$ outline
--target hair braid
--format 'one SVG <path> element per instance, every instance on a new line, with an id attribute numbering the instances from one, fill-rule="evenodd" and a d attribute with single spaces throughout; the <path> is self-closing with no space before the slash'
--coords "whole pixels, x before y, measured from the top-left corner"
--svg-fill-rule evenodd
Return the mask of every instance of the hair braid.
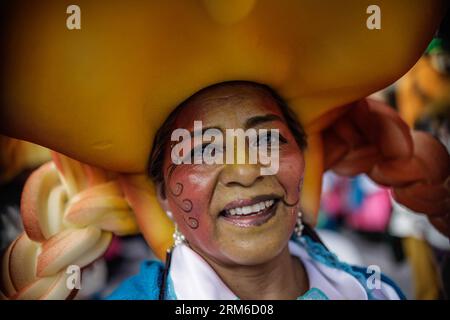
<path id="1" fill-rule="evenodd" d="M 67 268 L 73 264 L 82 269 L 103 255 L 110 243 L 113 234 L 124 235 L 137 233 L 138 229 L 133 213 L 124 197 L 115 175 L 79 162 L 57 153 L 52 153 L 53 161 L 43 165 L 30 176 L 26 183 L 22 194 L 21 213 L 25 231 L 9 246 L 3 257 L 1 267 L 1 276 L 0 299 L 66 299 L 74 296 L 74 292 L 66 283 L 68 279 Z"/>

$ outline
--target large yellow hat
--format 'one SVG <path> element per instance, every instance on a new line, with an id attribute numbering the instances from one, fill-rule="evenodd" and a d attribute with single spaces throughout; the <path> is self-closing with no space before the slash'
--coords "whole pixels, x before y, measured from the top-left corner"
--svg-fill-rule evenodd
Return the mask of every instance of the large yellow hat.
<path id="1" fill-rule="evenodd" d="M 368 4 L 363 1 L 265 0 L 163 1 L 75 1 L 81 10 L 81 30 L 69 30 L 66 25 L 68 1 L 37 1 L 13 0 L 2 7 L 1 78 L 1 130 L 4 134 L 43 145 L 85 162 L 116 171 L 139 172 L 145 170 L 155 131 L 176 105 L 203 87 L 227 80 L 249 80 L 270 85 L 280 93 L 297 113 L 304 125 L 309 126 L 320 116 L 335 107 L 367 95 L 391 83 L 403 74 L 415 63 L 426 47 L 439 22 L 442 12 L 443 0 L 418 0 L 377 1 L 381 10 L 381 29 L 369 30 L 366 25 Z"/>
<path id="2" fill-rule="evenodd" d="M 47 147 L 86 163 L 117 172 L 135 174 L 145 172 L 155 133 L 168 115 L 177 105 L 197 91 L 211 84 L 231 80 L 248 80 L 272 86 L 287 102 L 307 129 L 309 137 L 308 165 L 305 183 L 306 203 L 316 208 L 323 165 L 319 132 L 332 119 L 330 111 L 342 105 L 363 97 L 394 82 L 414 64 L 426 48 L 445 10 L 443 0 L 378 0 L 374 2 L 381 12 L 368 10 L 369 2 L 356 0 L 327 1 L 305 0 L 215 0 L 171 1 L 112 0 L 108 2 L 77 0 L 76 4 L 80 9 L 81 29 L 67 29 L 66 20 L 72 13 L 67 13 L 67 7 L 74 2 L 45 0 L 37 1 L 11 0 L 0 3 L 0 133 Z M 370 29 L 366 23 L 373 13 L 379 16 L 381 29 Z M 150 185 L 147 193 L 152 194 L 149 206 L 160 211 L 154 196 L 154 187 Z M 149 220 L 141 218 L 143 224 L 150 224 Z"/>

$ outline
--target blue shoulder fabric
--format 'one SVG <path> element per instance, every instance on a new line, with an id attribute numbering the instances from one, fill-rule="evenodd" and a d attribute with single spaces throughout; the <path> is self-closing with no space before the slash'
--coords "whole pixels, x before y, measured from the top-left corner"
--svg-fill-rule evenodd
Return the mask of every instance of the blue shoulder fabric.
<path id="1" fill-rule="evenodd" d="M 356 278 L 365 289 L 370 300 L 375 300 L 376 298 L 371 289 L 367 288 L 367 279 L 370 275 L 366 273 L 366 268 L 350 265 L 339 260 L 339 259 L 335 254 L 331 252 L 320 243 L 313 240 L 308 236 L 304 235 L 300 238 L 293 236 L 292 240 L 305 247 L 306 250 L 311 258 L 330 267 L 344 271 Z M 389 278 L 383 274 L 381 274 L 381 281 L 392 287 L 396 292 L 400 299 L 405 300 L 406 298 L 400 288 Z"/>
<path id="2" fill-rule="evenodd" d="M 392 287 L 395 291 L 401 300 L 407 300 L 407 299 L 403 292 L 397 285 L 394 281 L 387 276 L 385 274 L 381 273 L 381 281 Z M 370 275 L 365 271 L 368 269 L 360 266 L 352 266 L 352 269 L 361 273 L 366 276 L 366 280 Z"/>
<path id="3" fill-rule="evenodd" d="M 124 281 L 107 299 L 110 300 L 157 300 L 159 296 L 164 266 L 160 261 L 146 261 L 141 264 L 140 273 Z"/>
<path id="4" fill-rule="evenodd" d="M 303 295 L 297 298 L 297 300 L 329 300 L 329 299 L 324 292 L 317 288 L 311 288 Z"/>

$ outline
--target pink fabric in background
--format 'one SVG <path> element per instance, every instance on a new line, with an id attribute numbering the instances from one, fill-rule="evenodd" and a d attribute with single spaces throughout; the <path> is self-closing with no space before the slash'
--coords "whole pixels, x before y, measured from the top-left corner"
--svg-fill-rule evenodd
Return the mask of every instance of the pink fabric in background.
<path id="1" fill-rule="evenodd" d="M 389 192 L 383 189 L 379 191 L 366 196 L 360 208 L 359 208 L 352 214 L 347 217 L 347 223 L 353 228 L 361 231 L 374 232 L 384 232 L 388 225 L 392 211 L 392 207 Z"/>

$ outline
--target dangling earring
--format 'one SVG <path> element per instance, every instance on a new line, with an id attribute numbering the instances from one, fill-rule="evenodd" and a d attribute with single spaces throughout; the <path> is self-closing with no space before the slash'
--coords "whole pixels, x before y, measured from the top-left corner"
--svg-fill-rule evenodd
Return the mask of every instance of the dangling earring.
<path id="1" fill-rule="evenodd" d="M 182 244 L 186 242 L 185 236 L 178 230 L 178 227 L 176 223 L 175 225 L 175 230 L 173 234 L 174 243 L 174 247 L 175 246 Z"/>
<path id="2" fill-rule="evenodd" d="M 298 239 L 299 238 L 300 238 L 302 234 L 304 227 L 304 226 L 302 222 L 302 212 L 300 211 L 298 211 L 297 216 L 297 220 L 296 225 L 294 231 Z"/>

